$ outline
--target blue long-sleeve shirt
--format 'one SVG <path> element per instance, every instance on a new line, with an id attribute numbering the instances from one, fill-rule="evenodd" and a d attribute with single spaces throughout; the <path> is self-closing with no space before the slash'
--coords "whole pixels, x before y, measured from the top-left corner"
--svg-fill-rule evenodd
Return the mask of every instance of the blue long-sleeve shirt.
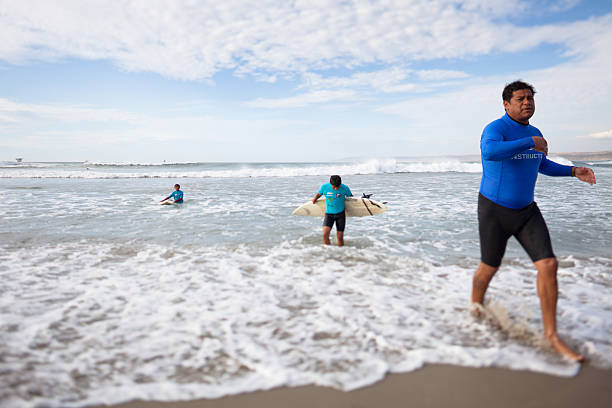
<path id="1" fill-rule="evenodd" d="M 551 176 L 572 176 L 572 166 L 561 165 L 547 159 L 543 153 L 533 150 L 534 144 L 532 136 L 542 136 L 541 132 L 534 126 L 520 124 L 506 115 L 488 124 L 483 131 L 481 139 L 481 153 L 483 172 L 480 188 L 480 193 L 490 200 L 505 207 L 516 209 L 524 208 L 533 202 L 535 185 L 537 180 L 538 172 Z"/>

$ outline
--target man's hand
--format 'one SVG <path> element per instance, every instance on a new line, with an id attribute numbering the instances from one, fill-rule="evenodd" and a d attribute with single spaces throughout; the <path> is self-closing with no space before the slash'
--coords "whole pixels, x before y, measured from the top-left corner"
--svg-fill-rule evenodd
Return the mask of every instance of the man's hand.
<path id="1" fill-rule="evenodd" d="M 534 136 L 532 138 L 535 144 L 534 149 L 543 153 L 547 156 L 548 154 L 548 148 L 546 140 L 542 137 Z"/>
<path id="2" fill-rule="evenodd" d="M 592 185 L 596 184 L 596 181 L 594 173 L 592 169 L 585 167 L 574 167 L 573 169 L 573 173 L 572 175 L 584 182 L 586 182 Z"/>

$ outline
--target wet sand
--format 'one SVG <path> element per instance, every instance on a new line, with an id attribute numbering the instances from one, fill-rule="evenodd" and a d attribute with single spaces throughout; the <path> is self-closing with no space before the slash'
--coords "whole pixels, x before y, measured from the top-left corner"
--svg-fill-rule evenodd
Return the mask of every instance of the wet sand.
<path id="1" fill-rule="evenodd" d="M 234 408 L 242 407 L 257 408 L 277 407 L 304 408 L 323 407 L 328 408 L 403 407 L 493 407 L 497 408 L 532 407 L 587 407 L 591 408 L 610 407 L 612 399 L 612 370 L 603 370 L 587 366 L 583 367 L 577 376 L 568 378 L 523 371 L 515 371 L 498 368 L 470 368 L 446 365 L 429 365 L 420 370 L 404 374 L 390 374 L 382 381 L 368 387 L 349 392 L 345 392 L 319 386 L 285 387 L 209 400 L 204 399 L 178 402 L 135 401 L 111 407 L 118 408 Z"/>

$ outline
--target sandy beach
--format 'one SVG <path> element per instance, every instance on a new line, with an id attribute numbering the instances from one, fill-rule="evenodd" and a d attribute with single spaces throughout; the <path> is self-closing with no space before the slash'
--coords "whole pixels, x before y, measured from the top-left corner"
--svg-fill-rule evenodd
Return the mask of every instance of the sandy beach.
<path id="1" fill-rule="evenodd" d="M 109 407 L 120 408 L 228 408 L 248 407 L 252 408 L 277 407 L 309 408 L 314 407 L 354 408 L 377 407 L 495 407 L 499 408 L 524 407 L 587 407 L 592 408 L 609 407 L 612 399 L 612 370 L 605 370 L 584 366 L 576 377 L 566 378 L 524 371 L 516 371 L 498 368 L 470 368 L 447 365 L 430 365 L 411 373 L 388 375 L 384 380 L 371 386 L 349 392 L 344 392 L 325 387 L 309 386 L 291 388 L 285 387 L 210 400 L 204 399 L 180 402 L 135 401 Z"/>

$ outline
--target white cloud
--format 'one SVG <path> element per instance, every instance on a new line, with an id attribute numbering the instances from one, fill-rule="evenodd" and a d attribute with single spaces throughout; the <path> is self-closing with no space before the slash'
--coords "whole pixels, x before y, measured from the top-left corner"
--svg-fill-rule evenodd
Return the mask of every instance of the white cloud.
<path id="1" fill-rule="evenodd" d="M 115 109 L 96 108 L 84 106 L 64 105 L 26 104 L 0 98 L 0 122 L 5 122 L 18 123 L 22 121 L 18 118 L 28 115 L 31 115 L 64 122 L 77 122 L 81 121 L 94 122 L 116 122 L 114 121 L 128 122 L 134 124 L 145 123 L 150 119 L 145 116 Z"/>
<path id="2" fill-rule="evenodd" d="M 520 78 L 536 86 L 536 113 L 532 121 L 544 134 L 555 151 L 589 150 L 610 149 L 604 144 L 611 137 L 609 132 L 602 132 L 597 130 L 612 128 L 608 105 L 612 94 L 612 77 L 609 70 L 612 65 L 612 15 L 602 18 L 568 25 L 563 35 L 575 54 L 571 60 L 549 68 L 518 71 L 511 77 L 496 75 L 467 79 L 451 90 L 444 90 L 434 95 L 412 95 L 401 102 L 382 106 L 378 111 L 407 118 L 407 130 L 428 137 L 433 143 L 441 139 L 446 141 L 445 150 L 452 149 L 456 151 L 477 151 L 480 135 L 484 126 L 504 113 L 501 101 L 501 92 L 504 84 Z M 583 138 L 580 145 L 576 145 L 576 137 L 590 133 L 590 138 Z"/>
<path id="3" fill-rule="evenodd" d="M 589 134 L 585 136 L 583 136 L 584 138 L 595 139 L 612 139 L 612 130 L 607 130 L 609 131 L 598 132 Z"/>
<path id="4" fill-rule="evenodd" d="M 218 117 L 197 114 L 204 102 L 192 101 L 175 106 L 167 106 L 162 113 L 150 112 L 145 114 L 104 107 L 72 105 L 66 106 L 39 104 L 25 104 L 0 98 L 0 153 L 11 151 L 20 156 L 28 156 L 28 152 L 36 151 L 44 159 L 51 157 L 71 160 L 96 159 L 113 160 L 113 156 L 121 155 L 123 160 L 132 160 L 136 156 L 159 158 L 165 159 L 172 155 L 194 161 L 248 159 L 249 155 L 269 144 L 276 145 L 279 135 L 286 136 L 287 130 L 312 126 L 308 120 L 272 119 L 242 119 Z M 74 149 L 78 153 L 68 153 Z"/>
<path id="5" fill-rule="evenodd" d="M 299 88 L 322 89 L 328 89 L 349 88 L 354 89 L 363 88 L 372 89 L 376 91 L 387 92 L 393 87 L 398 85 L 410 76 L 411 70 L 403 68 L 393 67 L 371 72 L 358 72 L 348 76 L 343 76 L 323 77 L 322 75 L 314 73 L 306 73 L 303 77 L 303 85 Z"/>
<path id="6" fill-rule="evenodd" d="M 553 0 L 549 6 L 552 11 L 557 12 L 563 12 L 571 9 L 576 7 L 580 2 L 581 4 L 581 0 Z"/>
<path id="7" fill-rule="evenodd" d="M 325 77 L 321 74 L 306 71 L 302 75 L 303 82 L 297 89 L 307 89 L 305 93 L 288 98 L 270 99 L 259 99 L 247 103 L 248 106 L 273 108 L 292 107 L 302 107 L 314 103 L 322 103 L 344 99 L 343 90 L 353 99 L 376 99 L 377 94 L 408 93 L 413 95 L 437 91 L 444 88 L 461 89 L 461 82 L 465 82 L 471 77 L 467 72 L 456 70 L 432 69 L 411 70 L 406 62 L 396 64 L 376 71 L 353 72 L 359 68 L 352 69 L 350 75 Z M 567 24 L 549 25 L 530 27 L 516 27 L 501 22 L 495 32 L 488 31 L 487 26 L 493 20 L 487 20 L 483 29 L 478 32 L 479 36 L 472 45 L 480 45 L 484 47 L 481 52 L 486 53 L 493 49 L 497 52 L 523 50 L 546 43 L 558 43 L 564 45 L 561 49 L 568 58 L 591 58 L 599 52 L 601 43 L 606 41 L 612 19 L 612 14 L 601 17 Z M 480 12 L 485 9 L 493 17 L 498 16 L 508 3 L 490 3 L 494 10 L 490 9 L 487 2 L 474 1 L 465 3 L 457 8 L 452 7 L 444 9 L 445 13 L 453 15 L 462 11 Z M 454 32 L 447 32 L 447 26 L 438 35 L 438 39 L 442 42 L 435 47 L 450 46 L 463 49 L 473 47 L 465 42 L 471 39 L 464 36 L 459 40 L 465 43 L 459 44 Z M 475 27 L 468 23 L 462 28 L 468 32 Z M 527 6 L 523 3 L 516 5 L 521 9 Z M 414 35 L 426 35 L 425 31 Z M 416 54 L 408 56 L 419 59 Z M 305 69 L 311 67 L 306 63 Z M 426 56 L 432 58 L 434 54 Z"/>
<path id="8" fill-rule="evenodd" d="M 110 61 L 125 70 L 154 72 L 171 78 L 207 81 L 222 69 L 270 83 L 288 78 L 304 82 L 294 91 L 300 94 L 278 98 L 259 98 L 245 103 L 252 108 L 299 108 L 331 103 L 333 107 L 358 102 L 367 127 L 363 135 L 386 129 L 388 116 L 369 115 L 368 109 L 386 103 L 376 112 L 397 115 L 391 135 L 398 145 L 405 132 L 407 154 L 475 152 L 483 125 L 502 114 L 500 95 L 504 83 L 520 77 L 533 83 L 538 88 L 536 125 L 553 138 L 551 143 L 559 152 L 558 141 L 587 134 L 594 135 L 612 127 L 606 108 L 612 93 L 611 61 L 612 37 L 612 14 L 581 21 L 535 26 L 518 26 L 511 24 L 516 13 L 536 11 L 537 3 L 515 0 L 422 0 L 284 1 L 262 0 L 194 1 L 154 0 L 145 2 L 125 1 L 0 1 L 0 61 L 20 64 L 35 60 L 52 61 L 71 58 Z M 88 138 L 138 145 L 147 141 L 199 141 L 190 147 L 222 149 L 228 143 L 240 144 L 245 156 L 258 153 L 269 134 L 285 142 L 288 126 L 301 127 L 302 134 L 328 131 L 325 123 L 306 124 L 295 121 L 234 120 L 240 113 L 223 118 L 189 116 L 198 109 L 177 106 L 167 108 L 165 117 L 94 106 L 20 103 L 0 98 L 0 129 L 0 145 L 8 140 L 22 146 L 51 146 L 54 140 L 80 141 Z M 565 63 L 545 69 L 521 72 L 522 60 L 516 59 L 515 78 L 492 75 L 480 77 L 457 70 L 421 69 L 426 61 L 473 57 L 529 50 L 544 44 L 552 44 L 567 57 Z M 581 143 L 609 143 L 608 136 L 581 139 Z M 379 145 L 393 152 L 401 150 L 394 145 Z M 349 74 L 322 75 L 328 69 Z M 574 0 L 565 0 L 563 7 L 573 7 Z M 230 149 L 224 158 L 236 159 Z M 335 127 L 330 134 L 344 135 Z M 296 111 L 296 117 L 311 110 Z M 244 150 L 252 142 L 252 151 Z M 390 104 L 387 100 L 403 102 Z"/>
<path id="9" fill-rule="evenodd" d="M 450 70 L 445 70 L 436 69 L 432 70 L 422 70 L 415 72 L 421 79 L 429 81 L 434 81 L 454 79 L 461 79 L 469 77 L 469 74 L 462 71 Z"/>
<path id="10" fill-rule="evenodd" d="M 263 108 L 301 107 L 316 103 L 325 103 L 346 100 L 354 101 L 360 99 L 371 98 L 378 93 L 388 94 L 393 93 L 416 93 L 425 92 L 431 89 L 432 84 L 424 85 L 408 81 L 413 75 L 431 82 L 446 79 L 461 79 L 469 77 L 466 73 L 460 71 L 442 70 L 423 70 L 415 72 L 410 69 L 398 67 L 391 67 L 369 72 L 360 72 L 354 73 L 349 76 L 337 76 L 325 77 L 320 74 L 308 72 L 303 74 L 302 83 L 297 89 L 307 89 L 308 92 L 287 98 L 268 99 L 259 99 L 247 102 L 247 106 Z"/>
<path id="11" fill-rule="evenodd" d="M 477 12 L 499 18 L 506 16 L 510 13 L 517 13 L 526 12 L 529 8 L 529 1 L 516 1 L 494 0 L 458 0 L 454 2 L 458 4 L 464 9 Z"/>
<path id="12" fill-rule="evenodd" d="M 356 99 L 356 95 L 355 92 L 348 90 L 333 91 L 325 90 L 315 91 L 286 98 L 258 98 L 252 101 L 246 102 L 247 106 L 258 108 L 292 108 L 308 106 L 309 105 L 342 101 L 352 101 Z"/>
<path id="13" fill-rule="evenodd" d="M 17 123 L 19 122 L 17 118 L 16 119 L 13 115 L 9 115 L 4 113 L 0 113 L 0 126 L 3 125 L 5 125 L 11 123 Z"/>
<path id="14" fill-rule="evenodd" d="M 568 39 L 562 32 L 566 26 L 537 28 L 513 26 L 503 19 L 511 11 L 524 11 L 528 3 L 522 1 L 448 0 L 395 0 L 376 2 L 361 0 L 329 2 L 321 1 L 229 0 L 225 1 L 197 0 L 186 2 L 162 0 L 144 2 L 122 1 L 25 1 L 3 1 L 0 6 L 0 60 L 18 63 L 33 59 L 81 58 L 109 60 L 128 71 L 152 71 L 169 77 L 190 80 L 210 78 L 217 72 L 224 69 L 232 70 L 238 75 L 254 75 L 266 81 L 274 81 L 277 77 L 310 71 L 339 67 L 351 68 L 372 63 L 396 64 L 402 62 L 483 55 L 492 51 L 501 52 L 525 50 L 545 42 L 562 43 Z"/>

